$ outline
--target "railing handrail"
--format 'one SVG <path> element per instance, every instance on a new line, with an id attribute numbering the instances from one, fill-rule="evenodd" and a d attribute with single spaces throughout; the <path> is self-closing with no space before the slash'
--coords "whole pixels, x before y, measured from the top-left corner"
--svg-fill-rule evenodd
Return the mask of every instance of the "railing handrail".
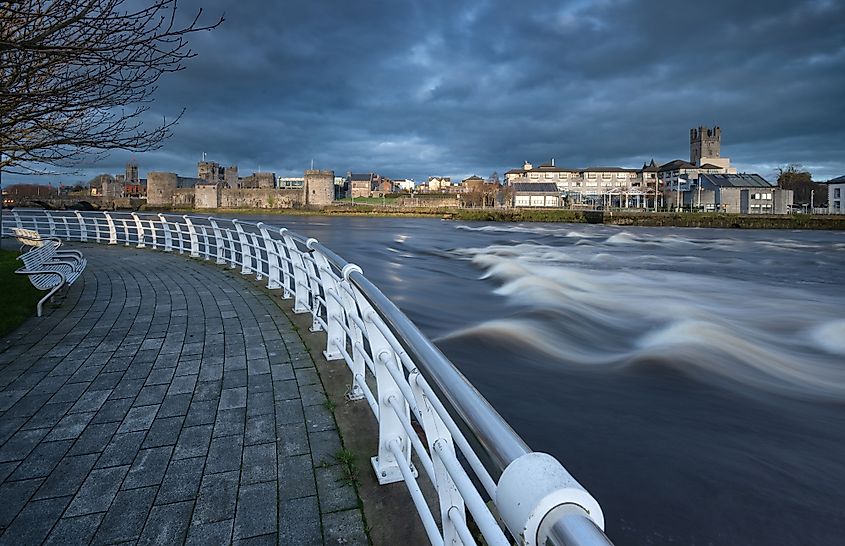
<path id="1" fill-rule="evenodd" d="M 455 457 L 454 441 L 494 503 L 504 523 L 520 544 L 577 545 L 610 545 L 602 530 L 604 519 L 598 504 L 552 456 L 533 452 L 488 401 L 418 327 L 354 265 L 314 239 L 267 223 L 209 216 L 127 212 L 14 210 L 12 215 L 3 215 L 3 233 L 7 224 L 22 227 L 21 214 L 29 214 L 37 231 L 39 214 L 46 216 L 52 236 L 60 219 L 67 238 L 105 240 L 100 230 L 108 230 L 108 243 L 124 242 L 189 252 L 194 256 L 217 257 L 217 262 L 241 267 L 241 273 L 268 277 L 268 288 L 283 288 L 283 297 L 296 294 L 294 312 L 312 312 L 315 330 L 327 330 L 327 351 L 346 361 L 353 373 L 353 390 L 357 384 L 358 399 L 365 397 L 380 424 L 379 455 L 396 459 L 392 477 L 379 478 L 380 484 L 404 478 L 433 544 L 442 544 L 447 537 L 446 520 L 450 520 L 450 540 L 459 543 L 469 535 L 462 515 L 464 500 L 489 543 L 499 543 L 497 526 Z M 441 497 L 442 538 L 432 533 L 433 516 L 426 506 L 420 504 L 409 440 Z M 411 433 L 409 408 L 426 431 L 432 425 L 442 438 L 428 438 L 430 454 L 414 436 L 394 437 L 396 431 Z M 498 475 L 497 484 L 450 415 L 454 412 Z M 370 391 L 362 374 L 368 370 L 379 378 L 377 395 Z M 352 312 L 343 305 L 345 296 L 359 301 Z M 382 439 L 381 419 L 394 420 L 392 425 Z M 356 336 L 369 342 L 371 357 L 356 342 Z M 460 507 L 448 505 L 457 485 Z M 355 372 L 353 364 L 356 349 L 363 360 L 356 361 L 361 371 Z M 78 233 L 71 234 L 69 220 L 78 221 Z M 329 310 L 339 303 L 343 320 Z M 451 412 L 438 401 L 440 396 L 448 402 Z M 381 358 L 391 352 L 395 363 Z M 404 366 L 407 376 L 393 368 Z M 378 474 L 378 456 L 372 462 Z M 382 380 L 388 393 L 382 397 Z M 308 290 L 305 300 L 299 290 Z M 342 328 L 342 343 L 336 337 Z M 331 325 L 337 326 L 332 340 Z"/>

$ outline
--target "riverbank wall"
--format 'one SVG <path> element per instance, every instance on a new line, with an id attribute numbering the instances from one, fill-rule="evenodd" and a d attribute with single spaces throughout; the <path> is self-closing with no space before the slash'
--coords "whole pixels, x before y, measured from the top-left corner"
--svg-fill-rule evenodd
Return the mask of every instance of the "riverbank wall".
<path id="1" fill-rule="evenodd" d="M 320 208 L 262 209 L 173 209 L 174 212 L 190 212 L 206 215 L 222 214 L 253 215 L 309 215 L 383 217 L 436 217 L 448 220 L 471 221 L 510 222 L 587 223 L 625 226 L 726 228 L 741 229 L 796 229 L 845 230 L 845 215 L 817 215 L 803 214 L 781 215 L 745 215 L 718 213 L 585 211 L 561 209 L 525 209 L 513 208 L 501 209 L 409 208 L 358 205 L 353 206 L 332 206 Z"/>

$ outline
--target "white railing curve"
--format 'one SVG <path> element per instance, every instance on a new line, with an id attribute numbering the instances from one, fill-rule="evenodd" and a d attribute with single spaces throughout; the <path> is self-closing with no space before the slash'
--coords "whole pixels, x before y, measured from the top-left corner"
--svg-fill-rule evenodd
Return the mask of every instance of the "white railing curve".
<path id="1" fill-rule="evenodd" d="M 582 545 L 611 544 L 603 532 L 604 518 L 599 504 L 552 455 L 533 452 L 458 370 L 410 320 L 364 276 L 361 267 L 347 262 L 318 242 L 282 228 L 232 219 L 183 215 L 139 213 L 59 211 L 17 209 L 3 216 L 3 235 L 10 235 L 14 226 L 71 241 L 89 241 L 181 252 L 236 269 L 259 280 L 267 279 L 267 289 L 280 290 L 282 298 L 293 298 L 293 312 L 311 314 L 312 330 L 326 332 L 325 358 L 330 361 L 344 361 L 350 372 L 349 400 L 365 400 L 378 423 L 378 446 L 372 465 L 380 485 L 404 480 L 431 544 L 469 546 L 477 543 L 468 523 L 470 515 L 486 544 L 493 545 Z M 420 489 L 418 466 L 437 492 L 437 499 L 426 499 Z"/>

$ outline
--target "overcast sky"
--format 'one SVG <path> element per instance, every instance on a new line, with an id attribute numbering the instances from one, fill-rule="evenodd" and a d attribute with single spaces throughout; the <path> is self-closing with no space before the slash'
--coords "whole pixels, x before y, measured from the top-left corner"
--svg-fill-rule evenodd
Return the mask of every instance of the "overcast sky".
<path id="1" fill-rule="evenodd" d="M 161 87 L 151 111 L 158 120 L 188 108 L 180 124 L 161 150 L 137 155 L 142 177 L 150 170 L 168 170 L 192 177 L 204 151 L 210 160 L 239 166 L 242 176 L 260 170 L 299 176 L 310 164 L 339 173 L 376 171 L 388 177 L 424 180 L 430 175 L 482 176 L 554 157 L 558 165 L 577 167 L 601 165 L 638 167 L 653 157 L 659 163 L 689 156 L 689 128 L 700 125 L 722 126 L 722 151 L 740 171 L 757 172 L 771 179 L 777 166 L 799 162 L 821 181 L 845 172 L 845 1 L 715 0 L 704 2 L 602 0 L 558 2 L 500 0 L 468 2 L 436 0 L 228 2 L 183 0 L 179 6 L 185 16 L 201 4 L 209 17 L 226 12 L 221 28 L 192 38 L 192 47 L 198 54 L 185 71 L 170 76 Z M 100 172 L 121 173 L 129 153 L 118 152 L 86 169 L 82 180 Z"/>

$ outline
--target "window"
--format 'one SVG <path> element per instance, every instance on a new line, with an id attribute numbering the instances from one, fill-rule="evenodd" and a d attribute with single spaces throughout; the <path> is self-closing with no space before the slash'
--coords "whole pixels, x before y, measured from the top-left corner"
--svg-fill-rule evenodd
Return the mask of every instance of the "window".
<path id="1" fill-rule="evenodd" d="M 539 173 L 531 173 L 530 176 L 530 178 L 535 180 L 538 179 L 539 179 Z"/>
<path id="2" fill-rule="evenodd" d="M 588 173 L 587 176 L 587 178 L 591 180 L 595 180 L 597 178 L 597 174 L 595 173 Z"/>
<path id="3" fill-rule="evenodd" d="M 548 172 L 550 173 L 545 173 L 545 178 L 548 179 L 552 179 L 554 177 L 554 173 L 552 173 Z"/>
<path id="4" fill-rule="evenodd" d="M 607 180 L 611 179 L 612 176 L 611 173 L 602 173 L 602 179 Z"/>
<path id="5" fill-rule="evenodd" d="M 834 197 L 835 199 L 839 199 L 841 196 L 841 188 L 835 188 L 834 191 Z"/>
<path id="6" fill-rule="evenodd" d="M 627 173 L 621 172 L 620 172 L 616 174 L 617 179 L 623 179 L 627 178 Z"/>

